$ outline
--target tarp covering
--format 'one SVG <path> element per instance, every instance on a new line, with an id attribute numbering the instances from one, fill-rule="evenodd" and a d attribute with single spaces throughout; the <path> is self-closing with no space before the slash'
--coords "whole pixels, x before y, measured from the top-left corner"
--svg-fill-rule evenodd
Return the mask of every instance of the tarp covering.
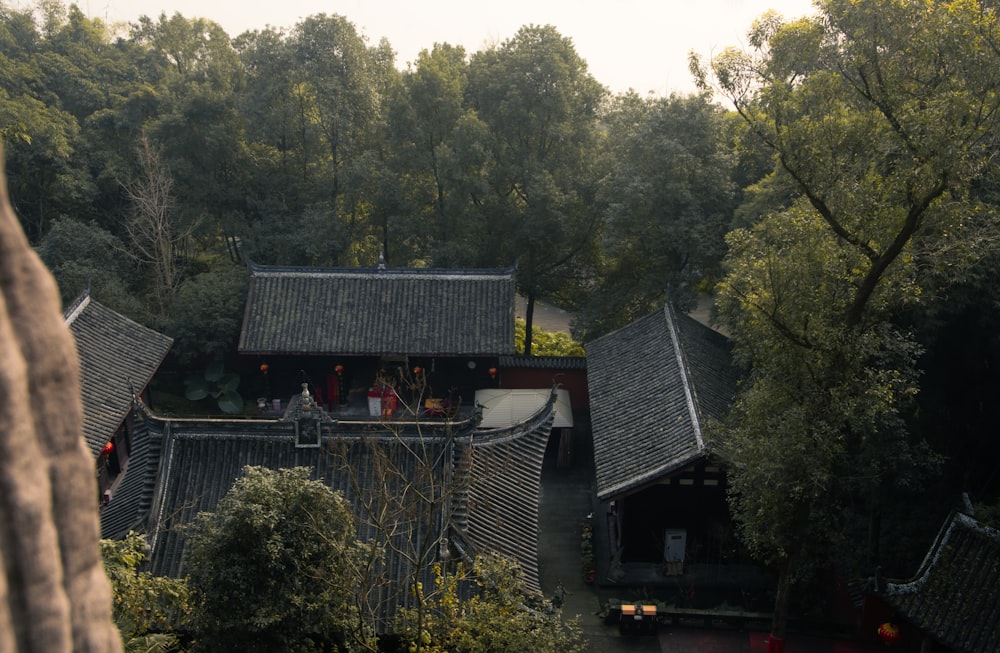
<path id="1" fill-rule="evenodd" d="M 529 418 L 538 412 L 547 402 L 551 393 L 551 389 L 482 389 L 476 391 L 475 402 L 483 407 L 483 418 L 480 428 L 495 428 L 509 426 Z M 553 428 L 573 428 L 573 414 L 568 390 L 558 388 Z"/>

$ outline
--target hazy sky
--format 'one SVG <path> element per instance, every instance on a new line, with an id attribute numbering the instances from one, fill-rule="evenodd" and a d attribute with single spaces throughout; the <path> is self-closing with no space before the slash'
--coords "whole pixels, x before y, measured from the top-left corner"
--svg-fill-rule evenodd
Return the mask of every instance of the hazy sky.
<path id="1" fill-rule="evenodd" d="M 84 13 L 111 21 L 130 21 L 144 14 L 156 17 L 162 12 L 215 20 L 232 36 L 269 25 L 281 28 L 292 28 L 301 18 L 318 13 L 339 14 L 351 21 L 373 45 L 385 36 L 397 53 L 397 64 L 402 69 L 422 51 L 441 41 L 464 46 L 470 54 L 488 44 L 501 42 L 513 36 L 521 26 L 553 24 L 563 36 L 570 37 L 596 79 L 616 93 L 632 88 L 642 94 L 688 93 L 695 90 L 687 69 L 687 53 L 692 49 L 707 59 L 729 45 L 741 45 L 752 20 L 771 8 L 791 19 L 812 12 L 811 0 L 570 0 L 499 0 L 482 4 L 465 0 L 273 0 L 265 3 L 253 0 L 75 0 Z"/>

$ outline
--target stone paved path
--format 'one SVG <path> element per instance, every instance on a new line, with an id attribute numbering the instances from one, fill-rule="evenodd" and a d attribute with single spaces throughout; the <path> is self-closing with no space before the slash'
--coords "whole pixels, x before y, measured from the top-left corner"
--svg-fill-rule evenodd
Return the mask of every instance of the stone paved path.
<path id="1" fill-rule="evenodd" d="M 560 469 L 548 464 L 543 474 L 543 493 L 540 517 L 539 560 L 542 590 L 546 597 L 552 598 L 560 582 L 566 591 L 562 612 L 565 619 L 578 617 L 585 637 L 589 642 L 588 653 L 646 652 L 659 653 L 661 649 L 657 637 L 621 637 L 616 626 L 605 626 L 598 612 L 600 608 L 599 596 L 594 587 L 583 583 L 581 563 L 582 523 L 593 508 L 592 465 L 589 446 L 575 446 L 574 453 L 577 457 L 572 468 Z"/>

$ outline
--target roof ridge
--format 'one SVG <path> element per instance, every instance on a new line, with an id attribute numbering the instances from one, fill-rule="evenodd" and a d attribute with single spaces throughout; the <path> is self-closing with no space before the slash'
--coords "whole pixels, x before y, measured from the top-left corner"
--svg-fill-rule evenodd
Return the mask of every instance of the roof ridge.
<path id="1" fill-rule="evenodd" d="M 424 277 L 445 276 L 451 278 L 463 276 L 485 276 L 508 277 L 516 273 L 516 267 L 512 266 L 504 268 L 474 268 L 470 267 L 450 268 L 416 268 L 372 266 L 366 267 L 285 266 L 281 265 L 266 265 L 248 261 L 248 266 L 254 276 L 343 276 L 348 277 L 410 276 Z"/>
<path id="2" fill-rule="evenodd" d="M 671 303 L 667 301 L 664 310 L 668 329 L 681 374 L 681 380 L 696 439 L 698 451 L 704 451 L 705 447 L 695 388 L 684 349 L 682 345 L 674 311 Z"/>
<path id="3" fill-rule="evenodd" d="M 91 297 L 89 288 L 84 291 L 64 313 L 64 321 L 66 325 L 72 324 L 75 320 L 91 302 Z"/>
<path id="4" fill-rule="evenodd" d="M 935 537 L 927 553 L 916 572 L 911 578 L 898 583 L 886 582 L 886 594 L 902 594 L 915 592 L 928 581 L 929 575 L 936 565 L 940 557 L 942 549 L 947 545 L 952 538 L 957 528 L 961 527 L 969 531 L 977 533 L 1000 545 L 1000 531 L 984 524 L 967 514 L 954 509 L 949 515 Z"/>

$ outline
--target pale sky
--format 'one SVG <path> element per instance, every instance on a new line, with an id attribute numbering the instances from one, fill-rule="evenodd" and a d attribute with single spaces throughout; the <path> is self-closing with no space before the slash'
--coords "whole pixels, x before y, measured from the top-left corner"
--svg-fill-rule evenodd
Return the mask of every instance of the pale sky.
<path id="1" fill-rule="evenodd" d="M 706 60 L 728 46 L 741 46 L 752 20 L 772 8 L 791 20 L 813 12 L 810 0 L 567 0 L 500 0 L 482 4 L 465 0 L 273 0 L 265 3 L 253 0 L 75 0 L 78 7 L 88 15 L 112 22 L 134 20 L 143 13 L 155 18 L 164 10 L 169 16 L 178 11 L 187 18 L 202 17 L 218 22 L 232 38 L 247 30 L 266 27 L 291 28 L 301 19 L 318 13 L 339 14 L 351 21 L 373 46 L 385 36 L 396 52 L 397 66 L 403 70 L 421 51 L 441 42 L 464 46 L 469 54 L 512 37 L 521 26 L 553 24 L 563 36 L 571 38 L 579 55 L 587 61 L 591 74 L 615 94 L 632 88 L 641 94 L 692 93 L 695 89 L 687 68 L 687 53 L 692 49 Z"/>

